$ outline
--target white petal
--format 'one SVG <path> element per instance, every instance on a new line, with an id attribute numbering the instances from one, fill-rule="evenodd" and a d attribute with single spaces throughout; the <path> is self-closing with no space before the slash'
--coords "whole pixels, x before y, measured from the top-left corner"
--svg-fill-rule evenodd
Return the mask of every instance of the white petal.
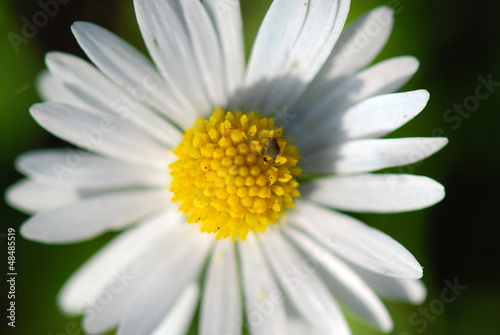
<path id="1" fill-rule="evenodd" d="M 374 272 L 393 277 L 418 279 L 422 277 L 422 268 L 411 253 L 395 240 L 378 230 L 370 227 L 351 217 L 307 202 L 302 201 L 296 204 L 296 210 L 288 212 L 289 222 L 310 234 L 325 245 L 331 250 L 349 261 Z"/>
<path id="2" fill-rule="evenodd" d="M 305 184 L 301 192 L 305 198 L 334 208 L 348 211 L 381 213 L 402 212 L 422 209 L 433 205 L 442 200 L 445 195 L 444 186 L 427 177 L 401 174 L 363 174 L 352 176 L 323 178 L 315 180 L 310 183 Z"/>
<path id="3" fill-rule="evenodd" d="M 127 94 L 115 85 L 93 66 L 85 61 L 75 56 L 57 52 L 53 52 L 46 55 L 46 62 L 52 74 L 70 91 L 74 94 L 75 98 L 80 99 L 80 103 L 84 103 L 88 106 L 87 110 L 109 114 L 117 117 L 122 120 L 128 121 L 138 126 L 167 145 L 173 147 L 180 141 L 181 135 L 178 129 L 149 109 L 145 107 L 141 103 L 144 97 L 134 96 Z"/>
<path id="4" fill-rule="evenodd" d="M 246 82 L 247 90 L 244 104 L 246 108 L 260 107 L 261 102 L 272 84 L 271 81 L 276 80 L 286 62 L 288 56 L 293 48 L 295 42 L 300 34 L 301 28 L 305 21 L 307 15 L 308 3 L 303 1 L 295 0 L 279 0 L 273 1 L 261 25 L 252 49 L 246 73 Z"/>
<path id="5" fill-rule="evenodd" d="M 26 221 L 21 227 L 21 233 L 25 238 L 47 243 L 68 243 L 86 240 L 94 237 L 108 230 L 119 230 L 145 216 L 170 204 L 170 193 L 163 191 L 125 191 L 97 196 L 64 206 L 39 212 Z"/>
<path id="6" fill-rule="evenodd" d="M 236 335 L 241 333 L 242 321 L 241 323 L 242 310 L 235 250 L 235 246 L 233 242 L 226 240 L 217 242 L 214 252 L 212 255 L 205 279 L 204 295 L 202 301 L 199 328 L 200 335 L 214 335 L 227 334 Z"/>
<path id="7" fill-rule="evenodd" d="M 8 188 L 5 195 L 7 203 L 12 206 L 22 211 L 30 214 L 45 210 L 64 206 L 78 201 L 80 197 L 76 189 L 67 187 L 58 187 L 53 185 L 27 179 L 22 179 Z"/>
<path id="8" fill-rule="evenodd" d="M 172 307 L 162 320 L 158 327 L 152 332 L 152 335 L 162 335 L 166 334 L 173 335 L 181 335 L 186 334 L 189 328 L 197 307 L 200 293 L 200 290 L 198 284 L 192 283 L 187 286 L 182 292 L 180 296 Z"/>
<path id="9" fill-rule="evenodd" d="M 246 319 L 252 335 L 288 335 L 288 330 L 283 295 L 267 265 L 254 234 L 249 234 L 244 242 L 238 243 L 241 266 L 243 288 L 245 305 Z"/>
<path id="10" fill-rule="evenodd" d="M 203 2 L 214 23 L 220 42 L 224 60 L 225 72 L 228 95 L 230 99 L 237 89 L 241 87 L 242 83 L 245 64 L 243 32 L 240 4 L 240 0 L 207 0 Z"/>
<path id="11" fill-rule="evenodd" d="M 421 280 L 388 277 L 375 273 L 354 265 L 354 269 L 363 279 L 367 284 L 371 287 L 382 297 L 389 300 L 408 302 L 417 305 L 419 305 L 424 302 L 427 295 L 427 290 L 424 284 Z"/>
<path id="12" fill-rule="evenodd" d="M 121 272 L 127 275 L 125 283 L 122 278 L 110 278 L 105 288 L 99 292 L 98 297 L 92 301 L 87 309 L 82 323 L 85 331 L 91 333 L 103 333 L 115 327 L 125 316 L 139 297 L 152 287 L 153 282 L 161 281 L 170 282 L 177 274 L 175 266 L 180 262 L 185 262 L 188 268 L 190 260 L 187 254 L 189 248 L 195 259 L 201 249 L 205 249 L 199 239 L 200 233 L 185 224 L 185 219 L 179 215 L 177 225 L 166 233 L 159 234 L 153 239 L 149 239 L 149 244 Z M 164 298 L 170 297 L 173 304 L 184 287 L 179 287 Z M 158 324 L 151 324 L 151 331 L 162 321 L 158 320 Z M 186 287 L 192 282 L 187 282 L 182 286 Z M 168 311 L 162 314 L 167 315 Z"/>
<path id="13" fill-rule="evenodd" d="M 150 54 L 168 85 L 177 98 L 186 103 L 191 103 L 194 109 L 201 115 L 210 111 L 212 106 L 204 87 L 194 49 L 191 44 L 189 35 L 186 28 L 181 9 L 171 0 L 134 0 L 134 8 L 142 35 Z"/>
<path id="14" fill-rule="evenodd" d="M 336 298 L 343 302 L 345 306 L 365 320 L 369 322 L 380 330 L 387 332 L 391 330 L 393 326 L 392 320 L 386 308 L 370 287 L 348 266 L 342 261 L 323 248 L 305 235 L 294 229 L 285 229 L 286 232 L 292 239 L 307 255 L 310 263 L 319 265 L 324 272 L 319 273 L 326 279 L 325 282 L 332 293 L 334 293 Z"/>
<path id="15" fill-rule="evenodd" d="M 138 100 L 143 100 L 181 126 L 188 127 L 194 120 L 195 112 L 191 104 L 184 104 L 176 98 L 166 85 L 155 67 L 145 56 L 127 42 L 111 32 L 94 24 L 86 22 L 77 22 L 72 25 L 72 30 L 78 42 L 87 55 L 99 68 L 105 74 L 119 86 L 128 92 Z"/>
<path id="16" fill-rule="evenodd" d="M 149 281 L 145 289 L 138 297 L 120 323 L 117 334 L 124 335 L 148 334 L 154 330 L 179 296 L 181 290 L 189 283 L 196 279 L 203 268 L 203 262 L 205 261 L 209 248 L 213 241 L 213 237 L 195 230 L 192 235 L 196 235 L 195 243 L 186 243 L 180 249 L 178 255 L 168 255 L 169 259 L 163 262 L 170 263 L 169 266 L 162 265 L 163 271 Z"/>
<path id="17" fill-rule="evenodd" d="M 280 80 L 275 82 L 273 87 L 266 92 L 267 98 L 263 110 L 269 110 L 282 106 L 289 106 L 293 104 L 305 90 L 309 84 L 319 71 L 330 54 L 344 26 L 348 14 L 350 2 L 349 0 L 327 1 L 312 0 L 308 2 L 304 1 L 303 5 L 309 7 L 299 35 L 295 41 L 293 46 L 286 57 L 286 61 L 283 65 L 280 73 L 276 74 L 275 77 L 287 78 L 287 80 Z M 273 48 L 273 52 L 267 51 L 267 57 L 274 57 L 275 55 Z"/>
<path id="18" fill-rule="evenodd" d="M 38 76 L 36 80 L 36 86 L 37 90 L 44 101 L 53 102 L 58 102 L 73 105 L 80 108 L 85 108 L 88 104 L 81 102 L 81 100 L 75 97 L 74 94 L 65 87 L 47 70 L 43 70 Z"/>
<path id="19" fill-rule="evenodd" d="M 115 160 L 83 151 L 79 151 L 67 148 L 68 149 L 48 149 L 29 152 L 22 154 L 16 161 L 16 166 L 19 171 L 33 179 L 43 182 L 51 183 L 57 186 L 62 186 L 77 187 L 81 189 L 105 189 L 138 185 L 162 187 L 166 185 L 169 178 L 166 169 L 157 169 L 145 166 L 136 165 Z"/>
<path id="20" fill-rule="evenodd" d="M 185 0 L 179 2 L 183 12 L 186 25 L 192 46 L 194 55 L 201 70 L 200 75 L 206 90 L 211 99 L 213 105 L 224 108 L 227 104 L 227 100 L 225 80 L 225 70 L 223 64 L 223 58 L 220 43 L 214 27 L 210 18 L 205 8 L 199 0 Z"/>
<path id="21" fill-rule="evenodd" d="M 181 218 L 176 209 L 172 208 L 158 214 L 142 223 L 121 234 L 116 237 L 78 269 L 64 285 L 59 294 L 58 301 L 59 305 L 66 313 L 74 315 L 82 313 L 96 298 L 106 287 L 110 282 L 128 274 L 121 271 L 132 262 L 136 261 L 141 253 L 150 247 L 154 242 L 164 238 L 174 225 L 179 224 Z"/>
<path id="22" fill-rule="evenodd" d="M 367 99 L 340 113 L 331 114 L 333 116 L 320 125 L 314 132 L 306 134 L 300 138 L 300 149 L 305 152 L 325 148 L 336 143 L 354 139 L 382 137 L 399 128 L 408 122 L 421 112 L 426 105 L 429 99 L 429 93 L 424 90 L 418 90 L 409 92 L 388 94 Z"/>
<path id="23" fill-rule="evenodd" d="M 323 335 L 332 334 L 329 332 L 324 330 L 321 326 L 312 324 L 307 320 L 304 319 L 302 315 L 298 315 L 297 313 L 291 313 L 290 308 L 286 310 L 288 311 L 289 317 L 287 321 L 290 329 L 290 335 L 305 335 L 303 334 L 312 335 Z"/>
<path id="24" fill-rule="evenodd" d="M 339 113 L 359 102 L 370 97 L 394 92 L 398 90 L 408 82 L 418 69 L 419 63 L 416 58 L 409 56 L 402 56 L 385 60 L 370 67 L 350 77 L 341 83 L 329 95 L 319 102 L 303 111 L 296 111 L 300 114 L 300 118 L 293 119 L 294 123 L 290 125 L 293 135 L 301 134 L 304 131 L 310 131 L 331 117 L 331 113 Z"/>
<path id="25" fill-rule="evenodd" d="M 407 165 L 420 161 L 442 149 L 449 141 L 445 138 L 418 138 L 383 139 L 371 139 L 351 141 L 320 150 L 312 153 L 308 153 L 304 156 L 308 164 L 304 168 L 305 173 L 335 173 L 339 174 L 367 172 L 379 170 L 386 168 Z"/>
<path id="26" fill-rule="evenodd" d="M 381 6 L 365 14 L 347 27 L 338 40 L 331 54 L 301 100 L 297 108 L 301 110 L 313 103 L 319 101 L 333 91 L 340 82 L 366 66 L 375 58 L 386 43 L 388 39 L 393 26 L 394 17 L 392 9 L 386 6 Z"/>
<path id="27" fill-rule="evenodd" d="M 311 261 L 301 256 L 296 249 L 291 246 L 282 236 L 281 232 L 268 228 L 265 234 L 261 234 L 262 244 L 270 264 L 283 289 L 286 296 L 285 300 L 289 301 L 300 315 L 315 328 L 326 334 L 350 334 L 350 330 L 344 317 L 342 312 L 330 293 L 311 265 Z"/>
<path id="28" fill-rule="evenodd" d="M 321 332 L 318 334 L 318 333 L 316 329 L 312 329 L 310 324 L 299 316 L 297 315 L 293 315 L 295 316 L 289 316 L 287 320 L 290 330 L 290 335 L 301 335 L 305 334 L 312 335 L 320 335 L 325 334 Z"/>
<path id="29" fill-rule="evenodd" d="M 165 168 L 172 158 L 172 153 L 143 132 L 127 122 L 111 116 L 99 116 L 70 106 L 57 103 L 34 104 L 30 109 L 33 118 L 44 128 L 55 135 L 82 148 L 122 160 Z"/>

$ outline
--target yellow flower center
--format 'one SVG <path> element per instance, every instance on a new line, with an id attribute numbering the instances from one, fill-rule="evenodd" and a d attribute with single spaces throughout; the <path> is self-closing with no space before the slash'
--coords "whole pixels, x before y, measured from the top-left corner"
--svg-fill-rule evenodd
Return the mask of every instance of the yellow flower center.
<path id="1" fill-rule="evenodd" d="M 216 239 L 231 237 L 234 242 L 237 236 L 244 241 L 250 231 L 264 232 L 269 223 L 275 224 L 279 218 L 285 214 L 285 208 L 293 208 L 293 197 L 299 197 L 298 183 L 295 179 L 302 171 L 297 166 L 299 158 L 297 146 L 288 144 L 281 128 L 274 126 L 274 118 L 265 118 L 254 112 L 246 114 L 242 112 L 232 113 L 217 109 L 208 121 L 199 119 L 193 128 L 186 130 L 182 142 L 173 152 L 179 159 L 170 166 L 173 179 L 171 189 L 174 195 L 172 202 L 180 201 L 180 209 L 187 217 L 187 223 L 199 222 L 201 231 L 216 234 Z"/>

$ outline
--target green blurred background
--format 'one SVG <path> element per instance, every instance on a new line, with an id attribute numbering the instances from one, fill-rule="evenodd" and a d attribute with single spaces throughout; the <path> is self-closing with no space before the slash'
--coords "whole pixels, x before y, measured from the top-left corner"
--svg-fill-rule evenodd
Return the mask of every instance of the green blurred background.
<path id="1" fill-rule="evenodd" d="M 395 26 L 390 40 L 376 61 L 399 55 L 415 55 L 421 62 L 421 68 L 415 77 L 403 90 L 425 88 L 431 92 L 431 101 L 419 117 L 390 136 L 447 136 L 451 143 L 438 154 L 421 164 L 393 170 L 431 176 L 445 185 L 448 195 L 443 202 L 430 209 L 411 213 L 387 215 L 357 215 L 364 221 L 385 231 L 408 248 L 425 268 L 424 280 L 429 290 L 428 300 L 421 306 L 430 310 L 427 318 L 417 306 L 387 302 L 395 324 L 394 334 L 500 334 L 500 250 L 498 246 L 499 228 L 498 209 L 500 205 L 500 149 L 500 91 L 481 101 L 475 110 L 462 116 L 454 112 L 445 113 L 456 104 L 461 104 L 475 94 L 479 76 L 500 82 L 500 44 L 498 40 L 498 25 L 499 1 L 459 0 L 453 1 L 413 0 L 369 1 L 353 0 L 348 21 L 379 5 L 389 5 L 395 9 Z M 28 107 L 39 100 L 34 87 L 34 79 L 43 66 L 44 54 L 52 49 L 84 56 L 70 33 L 70 25 L 77 20 L 91 21 L 110 29 L 145 51 L 134 16 L 132 1 L 73 0 L 61 6 L 58 14 L 15 52 L 7 37 L 11 31 L 21 36 L 22 17 L 31 19 L 41 8 L 36 0 L 0 0 L 0 82 L 1 190 L 22 177 L 14 170 L 13 161 L 18 154 L 31 149 L 62 145 L 60 141 L 42 130 L 29 116 Z M 111 238 L 111 233 L 91 241 L 67 246 L 48 246 L 24 240 L 17 235 L 16 264 L 17 268 L 16 307 L 16 330 L 8 329 L 5 317 L 1 323 L 2 334 L 67 334 L 68 325 L 78 327 L 81 320 L 67 318 L 60 313 L 54 301 L 59 288 L 76 268 Z M 271 0 L 242 0 L 247 54 Z M 0 242 L 6 274 L 6 235 L 8 227 L 17 228 L 28 217 L 1 203 L 2 219 Z M 445 287 L 444 280 L 453 282 L 456 278 L 459 284 L 468 286 L 453 303 L 444 304 L 444 310 L 440 309 L 439 297 Z M 348 316 L 354 334 L 377 334 L 357 320 Z M 1 306 L 5 312 L 7 289 L 2 279 Z"/>

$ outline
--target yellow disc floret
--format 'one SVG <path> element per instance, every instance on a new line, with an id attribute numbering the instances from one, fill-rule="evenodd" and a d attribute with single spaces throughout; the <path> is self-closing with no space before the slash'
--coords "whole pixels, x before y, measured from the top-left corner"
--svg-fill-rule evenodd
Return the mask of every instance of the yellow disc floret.
<path id="1" fill-rule="evenodd" d="M 274 126 L 274 118 L 265 118 L 254 112 L 246 114 L 238 112 L 234 114 L 217 109 L 208 121 L 199 119 L 193 128 L 186 130 L 182 143 L 173 152 L 179 159 L 170 166 L 173 179 L 171 189 L 174 195 L 172 201 L 180 201 L 180 209 L 187 217 L 187 223 L 201 222 L 201 231 L 216 234 L 216 240 L 229 237 L 235 242 L 237 235 L 243 242 L 250 231 L 264 232 L 269 223 L 275 224 L 279 218 L 285 214 L 285 208 L 293 208 L 293 198 L 300 196 L 295 178 L 302 170 L 296 166 L 299 159 L 297 146 L 288 144 L 281 128 Z"/>

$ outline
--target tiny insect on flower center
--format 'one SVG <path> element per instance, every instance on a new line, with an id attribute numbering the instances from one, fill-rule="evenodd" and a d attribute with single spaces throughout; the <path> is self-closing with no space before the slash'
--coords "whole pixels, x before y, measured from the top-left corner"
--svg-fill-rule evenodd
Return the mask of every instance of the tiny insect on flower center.
<path id="1" fill-rule="evenodd" d="M 288 143 L 288 139 L 284 137 L 282 128 L 275 126 L 273 118 L 265 118 L 254 112 L 246 114 L 242 112 L 230 113 L 217 109 L 208 120 L 199 119 L 193 128 L 186 130 L 181 144 L 174 151 L 178 161 L 170 165 L 172 178 L 171 190 L 174 195 L 172 201 L 180 203 L 180 209 L 187 217 L 187 223 L 199 222 L 202 232 L 215 233 L 217 240 L 230 237 L 235 242 L 237 235 L 243 242 L 250 231 L 264 232 L 268 224 L 276 224 L 278 219 L 285 214 L 285 209 L 293 207 L 293 199 L 300 196 L 296 178 L 302 171 L 297 166 L 299 155 L 297 147 Z"/>

